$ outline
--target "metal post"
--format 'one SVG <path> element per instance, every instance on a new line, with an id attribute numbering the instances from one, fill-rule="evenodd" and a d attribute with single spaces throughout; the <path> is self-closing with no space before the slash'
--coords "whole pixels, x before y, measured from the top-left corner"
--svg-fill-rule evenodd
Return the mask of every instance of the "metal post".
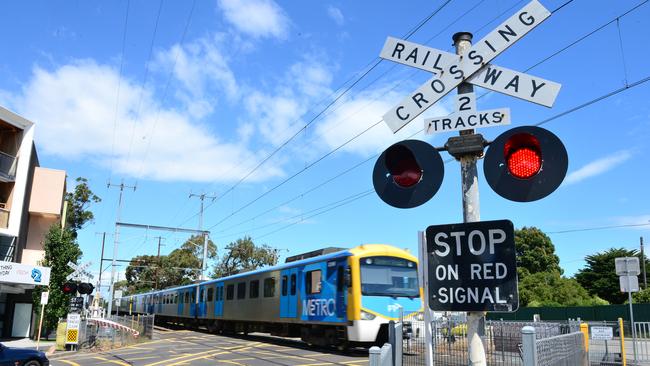
<path id="1" fill-rule="evenodd" d="M 641 256 L 642 268 L 644 285 L 644 289 L 647 289 L 647 285 L 646 268 L 645 258 L 644 254 L 644 250 L 643 237 L 640 237 L 640 248 Z"/>
<path id="2" fill-rule="evenodd" d="M 381 350 L 378 346 L 374 346 L 369 349 L 369 365 L 372 366 L 380 366 L 380 362 Z"/>
<path id="3" fill-rule="evenodd" d="M 630 322 L 631 327 L 632 331 L 633 345 L 633 354 L 635 365 L 637 361 L 637 354 L 636 341 L 637 343 L 636 332 L 634 323 L 633 308 L 633 304 L 632 293 L 631 282 L 628 267 L 628 261 L 627 259 L 624 261 L 625 265 L 625 270 L 627 281 L 628 298 L 629 302 Z"/>
<path id="4" fill-rule="evenodd" d="M 119 225 L 116 224 L 120 222 L 122 205 L 122 200 L 124 188 L 132 188 L 135 192 L 136 186 L 127 186 L 122 182 L 118 185 L 112 185 L 109 181 L 108 188 L 111 188 L 112 186 L 119 187 L 120 191 L 119 195 L 117 212 L 116 217 L 116 222 L 114 238 L 113 254 L 112 259 L 111 277 L 109 287 L 109 297 L 107 315 L 109 319 L 112 313 L 114 284 L 116 269 L 117 250 L 119 241 Z"/>
<path id="5" fill-rule="evenodd" d="M 37 337 L 37 341 L 36 350 L 39 350 L 41 334 L 42 330 L 42 326 L 44 314 L 44 310 L 45 304 L 41 304 L 41 308 L 39 324 Z"/>
<path id="6" fill-rule="evenodd" d="M 462 186 L 463 218 L 465 223 L 480 221 L 480 209 L 478 184 L 477 159 L 476 155 L 467 155 L 460 158 Z M 482 328 L 483 323 L 484 312 L 468 312 L 467 317 L 467 324 L 468 346 L 470 365 L 485 366 L 486 362 L 485 350 L 481 336 L 485 333 Z M 453 35 L 453 39 L 456 50 L 456 54 L 462 55 L 471 48 L 472 34 L 467 32 L 460 32 Z M 459 94 L 473 93 L 473 85 L 463 82 L 457 88 Z M 463 135 L 468 134 L 473 134 L 475 130 L 466 130 L 459 132 Z"/>
<path id="7" fill-rule="evenodd" d="M 537 366 L 537 356 L 535 328 L 530 326 L 526 326 L 522 328 L 522 351 L 523 365 L 528 366 Z"/>
<path id="8" fill-rule="evenodd" d="M 428 269 L 428 255 L 426 249 L 426 237 L 424 232 L 420 231 L 418 233 L 418 240 L 419 244 L 418 247 L 419 263 L 418 270 L 423 289 L 424 297 L 424 311 L 425 345 L 425 366 L 433 366 L 433 346 L 432 325 L 431 312 L 429 306 L 429 300 Z"/>

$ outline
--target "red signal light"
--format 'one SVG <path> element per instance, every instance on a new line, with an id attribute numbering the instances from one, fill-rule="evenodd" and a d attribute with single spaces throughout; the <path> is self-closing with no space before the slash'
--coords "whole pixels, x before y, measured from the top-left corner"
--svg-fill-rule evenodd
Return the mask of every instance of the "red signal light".
<path id="1" fill-rule="evenodd" d="M 403 188 L 409 188 L 419 183 L 422 178 L 422 170 L 418 164 L 412 151 L 401 145 L 395 145 L 387 151 L 386 161 L 388 170 L 394 181 L 397 185 Z"/>
<path id="2" fill-rule="evenodd" d="M 528 179 L 538 174 L 542 166 L 542 156 L 539 141 L 532 135 L 524 133 L 514 135 L 506 142 L 504 152 L 506 163 L 510 174 L 519 179 Z"/>
<path id="3" fill-rule="evenodd" d="M 67 294 L 71 294 L 76 292 L 77 290 L 77 285 L 74 283 L 69 282 L 64 284 L 63 283 L 62 289 L 63 293 Z"/>

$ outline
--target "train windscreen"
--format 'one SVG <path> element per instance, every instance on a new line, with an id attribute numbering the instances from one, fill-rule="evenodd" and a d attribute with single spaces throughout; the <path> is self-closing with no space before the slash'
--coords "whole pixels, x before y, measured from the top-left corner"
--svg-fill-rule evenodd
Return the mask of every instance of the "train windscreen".
<path id="1" fill-rule="evenodd" d="M 363 257 L 360 264 L 361 270 L 361 289 L 363 295 L 376 296 L 406 297 L 413 298 L 419 297 L 419 290 L 416 263 L 405 259 L 393 257 L 378 257 Z"/>

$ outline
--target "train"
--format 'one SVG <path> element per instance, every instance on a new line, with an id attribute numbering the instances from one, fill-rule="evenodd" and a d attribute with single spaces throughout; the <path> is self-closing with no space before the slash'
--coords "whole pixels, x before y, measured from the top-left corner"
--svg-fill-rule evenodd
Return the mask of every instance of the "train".
<path id="1" fill-rule="evenodd" d="M 335 346 L 342 349 L 352 346 L 368 346 L 385 342 L 388 336 L 388 322 L 402 315 L 408 317 L 422 310 L 422 290 L 418 282 L 417 258 L 407 251 L 392 246 L 380 244 L 366 244 L 349 249 L 327 248 L 290 257 L 283 264 L 183 286 L 122 297 L 122 310 L 127 306 L 131 314 L 155 314 L 156 322 L 171 323 L 193 328 L 204 327 L 210 332 L 229 333 L 264 333 L 285 337 L 299 337 L 308 344 L 320 346 Z"/>

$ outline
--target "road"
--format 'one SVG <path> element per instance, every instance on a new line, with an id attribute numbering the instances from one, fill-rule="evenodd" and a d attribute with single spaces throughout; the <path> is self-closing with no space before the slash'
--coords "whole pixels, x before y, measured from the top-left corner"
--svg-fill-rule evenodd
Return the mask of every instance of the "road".
<path id="1" fill-rule="evenodd" d="M 166 330 L 156 331 L 154 340 L 131 346 L 104 352 L 81 352 L 72 354 L 54 355 L 50 357 L 51 365 L 56 366 L 114 365 L 157 366 L 198 365 L 256 366 L 264 365 L 320 366 L 333 365 L 363 366 L 368 364 L 367 349 L 342 353 L 320 348 L 311 348 L 297 340 L 258 335 L 251 335 L 244 337 L 231 337 L 185 330 Z"/>

